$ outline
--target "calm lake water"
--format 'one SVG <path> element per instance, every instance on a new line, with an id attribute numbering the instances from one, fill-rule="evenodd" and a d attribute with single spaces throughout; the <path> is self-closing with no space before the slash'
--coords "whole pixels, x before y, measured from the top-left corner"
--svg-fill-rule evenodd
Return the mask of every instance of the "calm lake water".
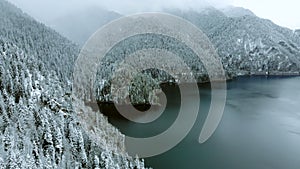
<path id="1" fill-rule="evenodd" d="M 300 169 L 300 77 L 282 78 L 250 77 L 242 77 L 227 83 L 228 87 L 227 101 L 223 118 L 218 128 L 212 137 L 205 144 L 198 144 L 199 135 L 206 117 L 210 103 L 210 88 L 206 85 L 200 85 L 201 100 L 199 114 L 196 123 L 186 138 L 179 144 L 171 150 L 163 154 L 153 157 L 145 159 L 146 165 L 158 169 Z M 156 135 L 166 130 L 174 121 L 177 115 L 180 104 L 180 96 L 177 87 L 168 87 L 165 89 L 168 99 L 168 104 L 166 109 L 162 116 L 154 122 L 147 124 L 138 124 L 117 118 L 110 118 L 110 122 L 121 130 L 126 135 L 138 137 L 147 137 Z M 193 104 L 193 91 L 191 91 L 191 104 Z"/>

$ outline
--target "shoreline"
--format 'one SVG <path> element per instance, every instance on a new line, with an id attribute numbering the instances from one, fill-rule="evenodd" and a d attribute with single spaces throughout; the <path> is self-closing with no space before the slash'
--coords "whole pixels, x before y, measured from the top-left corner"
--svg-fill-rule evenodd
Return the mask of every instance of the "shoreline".
<path id="1" fill-rule="evenodd" d="M 282 73 L 264 74 L 263 73 L 259 74 L 253 74 L 243 75 L 239 75 L 229 79 L 226 79 L 226 82 L 230 82 L 234 81 L 239 78 L 247 78 L 256 77 L 275 78 L 283 78 L 296 77 L 300 77 L 300 75 L 299 73 L 295 73 L 286 72 Z M 110 115 L 110 116 L 113 114 L 108 113 L 107 114 L 108 111 L 106 110 L 110 109 L 110 111 L 108 112 L 116 112 L 115 106 L 114 105 L 115 103 L 111 101 L 107 102 L 96 101 L 95 103 L 89 102 L 85 102 L 85 104 L 91 107 L 91 108 L 95 110 L 97 109 L 105 115 L 107 116 Z M 141 111 L 145 111 L 149 109 L 151 106 L 155 106 L 159 107 L 160 105 L 158 104 L 140 103 L 138 104 L 133 104 L 134 107 Z M 168 82 L 164 83 L 162 83 L 161 82 L 160 87 L 177 87 L 178 85 L 177 83 L 173 83 Z M 197 82 L 198 86 L 207 87 L 210 83 L 210 81 L 206 81 L 208 82 Z M 125 107 L 131 104 L 120 103 L 122 104 L 119 104 L 117 105 L 122 107 L 123 106 Z M 190 83 L 180 83 L 188 85 Z M 220 81 L 216 81 L 214 82 L 218 82 Z M 114 114 L 116 115 L 117 114 L 113 113 Z"/>

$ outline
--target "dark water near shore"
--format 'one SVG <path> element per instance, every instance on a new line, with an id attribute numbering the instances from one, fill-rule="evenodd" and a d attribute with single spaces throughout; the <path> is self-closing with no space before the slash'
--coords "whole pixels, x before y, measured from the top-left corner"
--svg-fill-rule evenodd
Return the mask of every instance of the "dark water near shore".
<path id="1" fill-rule="evenodd" d="M 227 83 L 228 87 L 227 101 L 223 118 L 218 128 L 214 134 L 205 144 L 198 144 L 198 138 L 208 111 L 210 103 L 210 92 L 209 85 L 200 85 L 201 101 L 199 114 L 196 123 L 186 138 L 179 144 L 171 150 L 163 154 L 153 157 L 145 159 L 146 165 L 158 169 L 300 169 L 300 77 L 280 78 L 252 77 L 242 77 Z M 124 133 L 130 136 L 141 137 L 147 137 L 156 135 L 166 130 L 174 121 L 177 115 L 180 104 L 180 95 L 177 87 L 171 86 L 165 89 L 168 99 L 168 104 L 166 109 L 162 116 L 154 122 L 147 124 L 136 124 L 120 118 L 110 118 L 110 122 L 117 127 Z M 191 94 L 191 105 L 193 101 Z"/>

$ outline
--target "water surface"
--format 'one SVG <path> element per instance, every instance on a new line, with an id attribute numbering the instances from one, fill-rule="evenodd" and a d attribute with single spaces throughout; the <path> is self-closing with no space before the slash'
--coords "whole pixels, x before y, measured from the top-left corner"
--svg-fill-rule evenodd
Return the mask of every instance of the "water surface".
<path id="1" fill-rule="evenodd" d="M 199 85 L 201 97 L 199 114 L 196 123 L 186 138 L 179 144 L 171 150 L 163 154 L 153 157 L 145 159 L 146 165 L 158 169 L 264 169 L 300 169 L 300 77 L 282 78 L 250 77 L 242 77 L 227 83 L 228 87 L 227 101 L 223 118 L 218 128 L 212 137 L 205 144 L 199 144 L 198 140 L 200 132 L 207 114 L 210 103 L 210 92 L 209 85 Z M 180 104 L 180 95 L 177 88 L 170 86 L 165 89 L 168 97 L 168 104 L 166 109 L 162 116 L 154 122 L 147 124 L 137 124 L 117 118 L 110 118 L 110 122 L 117 127 L 124 133 L 130 136 L 141 137 L 147 137 L 156 135 L 166 130 L 175 120 Z M 188 91 L 191 93 L 190 104 L 193 105 L 193 91 Z"/>

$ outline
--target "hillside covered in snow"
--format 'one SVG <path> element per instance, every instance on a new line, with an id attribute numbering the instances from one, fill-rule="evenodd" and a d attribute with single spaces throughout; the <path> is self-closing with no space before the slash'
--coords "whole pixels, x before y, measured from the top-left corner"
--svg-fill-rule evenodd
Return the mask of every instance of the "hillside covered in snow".
<path id="1" fill-rule="evenodd" d="M 227 12 L 223 12 L 214 8 L 208 8 L 201 11 L 190 11 L 186 12 L 180 11 L 172 11 L 171 13 L 182 17 L 190 21 L 202 30 L 209 38 L 214 45 L 222 61 L 226 71 L 234 76 L 241 75 L 258 75 L 262 74 L 267 75 L 285 75 L 283 74 L 299 75 L 300 65 L 300 38 L 298 34 L 287 28 L 281 27 L 268 20 L 259 18 L 245 9 L 239 8 L 232 8 L 230 16 Z"/>
<path id="2" fill-rule="evenodd" d="M 18 168 L 22 169 L 43 168 L 136 168 L 144 168 L 143 162 L 136 158 L 132 158 L 125 153 L 124 136 L 118 130 L 108 123 L 106 118 L 98 113 L 94 112 L 83 104 L 74 105 L 71 94 L 72 88 L 72 75 L 73 65 L 79 51 L 78 47 L 54 31 L 25 14 L 19 9 L 4 0 L 0 0 L 0 117 L 0 168 Z"/>
<path id="3" fill-rule="evenodd" d="M 295 31 L 279 26 L 268 20 L 257 17 L 251 11 L 241 8 L 232 8 L 219 10 L 211 7 L 196 11 L 167 10 L 167 12 L 183 18 L 191 22 L 203 31 L 207 36 L 214 46 L 219 56 L 225 70 L 227 79 L 231 79 L 238 76 L 259 75 L 299 75 L 300 69 L 300 40 L 299 31 Z M 118 65 L 128 56 L 136 51 L 154 48 L 170 51 L 180 56 L 191 69 L 194 75 L 196 80 L 200 83 L 209 81 L 207 72 L 203 65 L 202 61 L 198 60 L 189 49 L 175 39 L 169 37 L 152 34 L 146 34 L 127 38 L 113 47 L 106 55 L 103 60 L 101 68 L 106 68 L 98 70 L 97 95 L 98 102 L 109 102 L 126 103 L 125 99 L 129 97 L 134 104 L 152 103 L 158 99 L 147 93 L 156 89 L 159 84 L 163 83 L 176 81 L 176 77 L 172 77 L 162 71 L 156 70 L 145 70 L 142 77 L 132 82 L 129 91 L 125 92 L 111 85 L 112 79 L 115 79 L 112 72 L 120 72 Z M 168 59 L 169 65 L 179 71 L 175 73 L 179 78 L 185 74 L 180 67 L 175 59 Z M 146 67 L 153 67 L 153 62 L 149 61 L 140 63 Z M 120 84 L 114 86 L 122 86 L 125 81 L 120 79 Z M 124 76 L 131 77 L 130 73 L 123 72 Z M 111 95 L 112 91 L 121 91 L 117 94 Z M 136 89 L 143 89 L 143 93 Z M 140 60 L 144 57 L 142 53 Z M 151 76 L 155 81 L 151 80 Z"/>

